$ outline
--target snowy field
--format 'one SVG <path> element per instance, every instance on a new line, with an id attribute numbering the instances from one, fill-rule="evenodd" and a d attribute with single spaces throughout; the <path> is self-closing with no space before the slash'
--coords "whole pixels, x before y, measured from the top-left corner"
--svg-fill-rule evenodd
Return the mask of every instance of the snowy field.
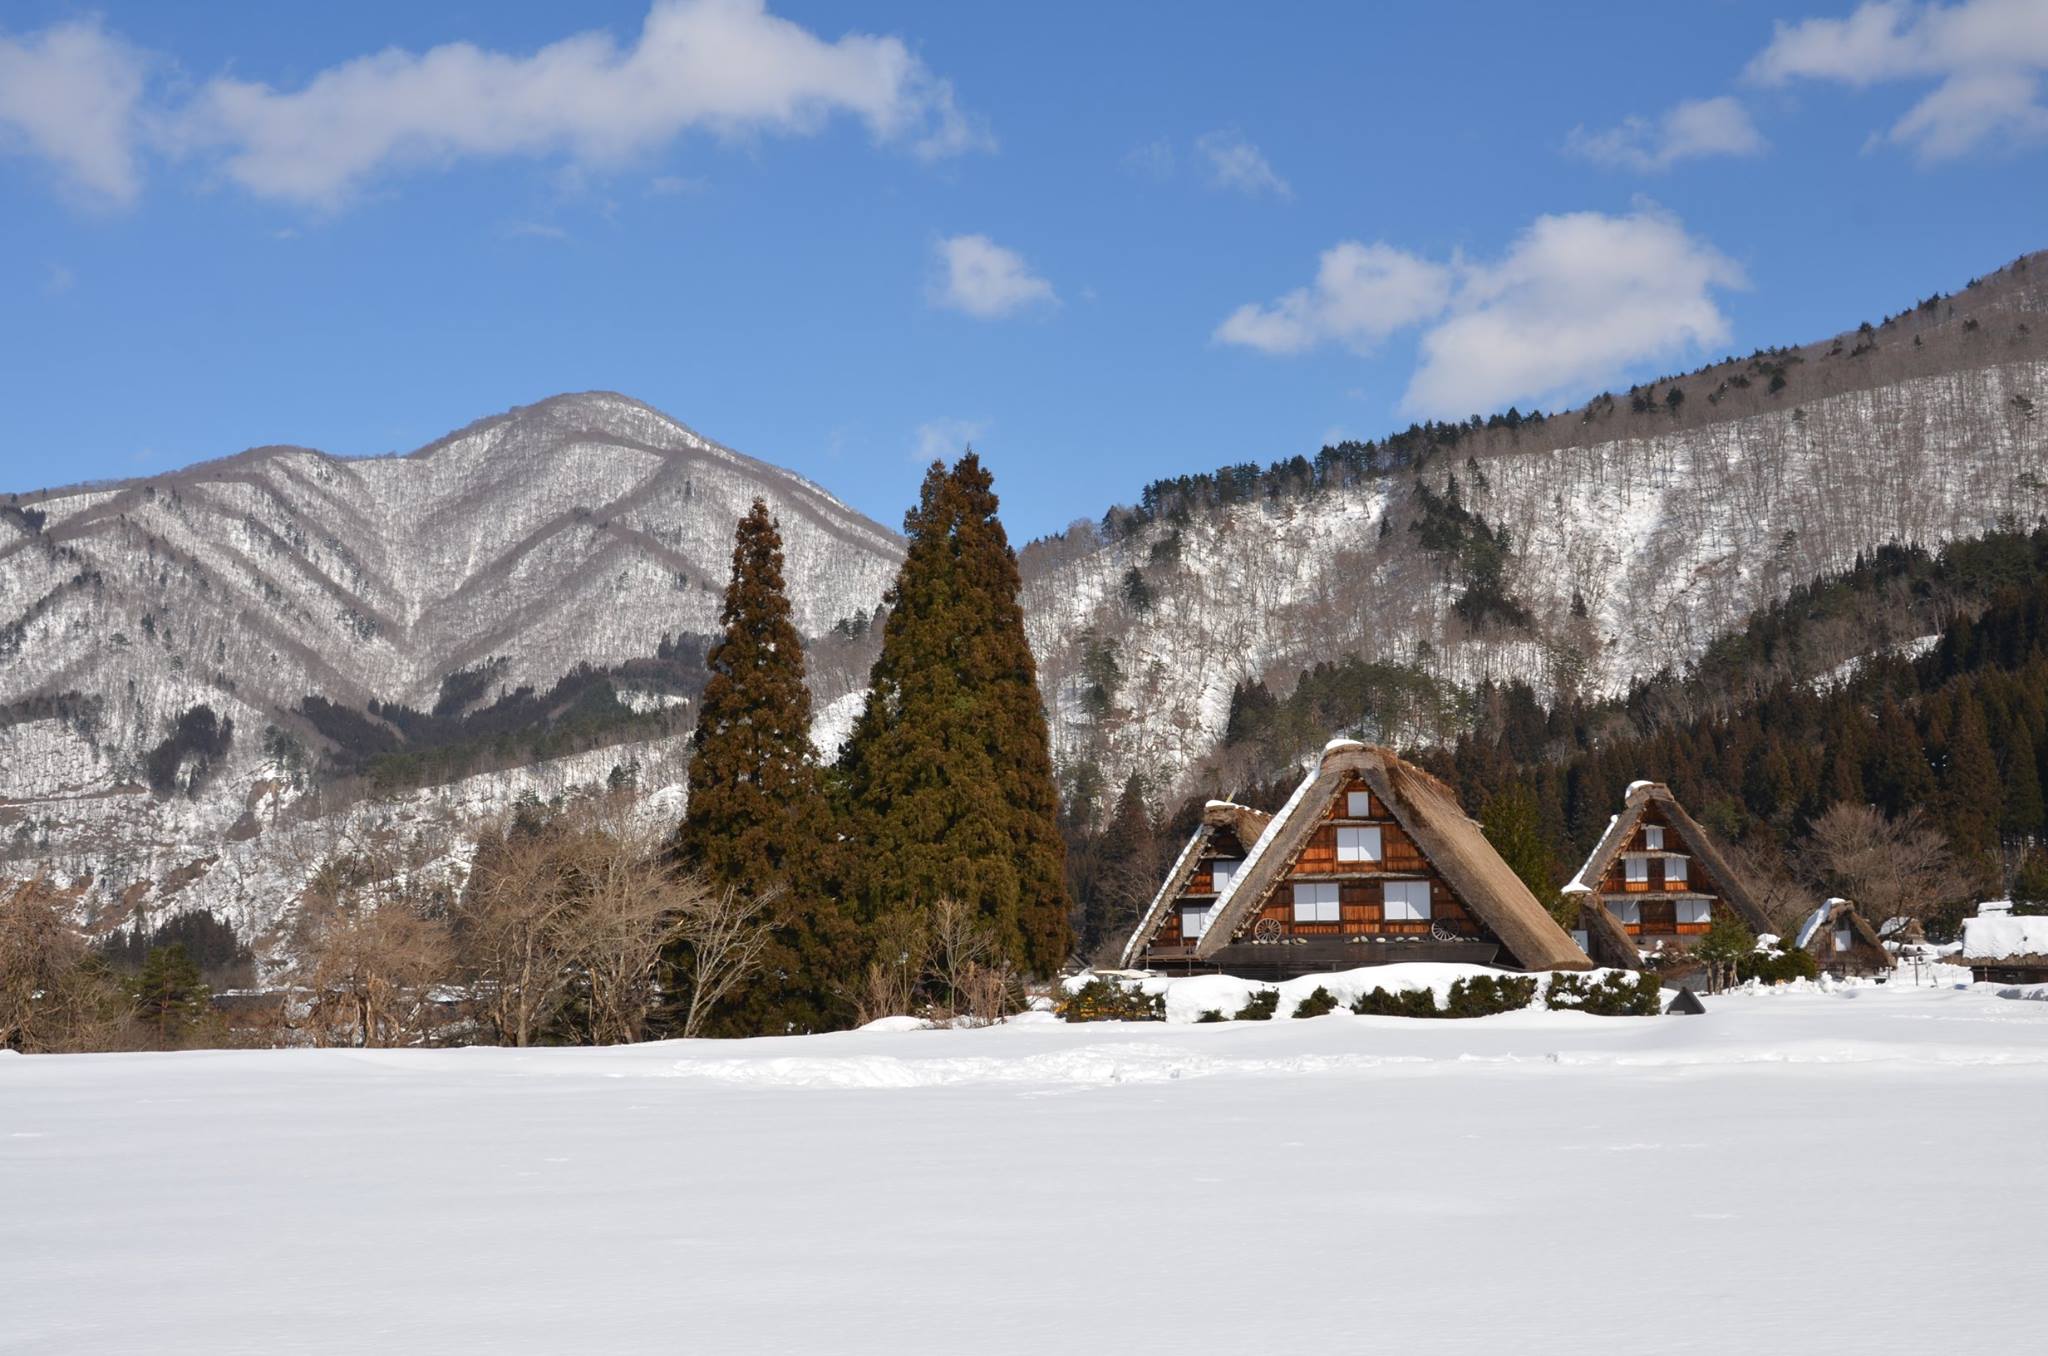
<path id="1" fill-rule="evenodd" d="M 262 1052 L 0 1058 L 0 1191 L 8 1251 L 0 1292 L 0 1350 L 12 1352 L 1034 1352 L 1918 1352 L 2031 1345 L 2048 1258 L 2048 1004 L 1973 990 L 1888 988 L 1722 997 L 1704 1017 L 1621 1019 L 1543 1012 L 1438 1022 L 1350 1016 L 1231 1025 L 1062 1025 L 1045 1016 L 983 1031 L 871 1031 L 807 1038 L 564 1051 Z"/>

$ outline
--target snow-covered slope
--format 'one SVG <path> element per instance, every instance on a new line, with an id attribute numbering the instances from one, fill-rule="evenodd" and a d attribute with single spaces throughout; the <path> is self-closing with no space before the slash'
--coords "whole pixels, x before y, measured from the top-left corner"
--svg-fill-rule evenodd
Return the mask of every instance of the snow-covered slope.
<path id="1" fill-rule="evenodd" d="M 1945 312 L 1923 307 L 1868 332 L 1862 359 L 1840 341 L 1726 364 L 1680 380 L 1694 391 L 1683 418 L 1657 408 L 1631 416 L 1609 400 L 1517 430 L 1480 432 L 1425 466 L 1339 488 L 1157 518 L 1110 541 L 1053 539 L 1026 552 L 1026 614 L 1048 690 L 1057 755 L 1064 761 L 1095 759 L 1113 787 L 1134 767 L 1179 781 L 1222 738 L 1234 684 L 1260 677 L 1283 696 L 1301 669 L 1350 656 L 1414 666 L 1451 685 L 1517 677 L 1550 691 L 1623 691 L 1632 679 L 1683 666 L 1793 586 L 1851 567 L 1858 554 L 1890 542 L 1928 546 L 2048 517 L 2048 257 L 2036 256 L 1951 299 Z M 1420 486 L 1442 496 L 1455 476 L 1462 504 L 1510 536 L 1506 590 L 1532 613 L 1530 626 L 1475 631 L 1453 612 L 1460 580 L 1408 530 L 1418 517 Z M 1767 394 L 1763 375 L 1777 361 L 1793 371 L 1783 393 Z M 1364 735 L 1396 739 L 1441 732 L 1364 727 Z M 1135 569 L 1150 602 L 1134 605 L 1125 583 Z M 1098 680 L 1108 670 L 1119 676 L 1105 711 Z M 1233 787 L 1227 766 L 1210 791 Z"/>

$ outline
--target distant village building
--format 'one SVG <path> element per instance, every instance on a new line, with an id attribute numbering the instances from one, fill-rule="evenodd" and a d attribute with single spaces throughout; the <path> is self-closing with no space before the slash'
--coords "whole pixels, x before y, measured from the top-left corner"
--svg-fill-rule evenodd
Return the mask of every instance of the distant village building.
<path id="1" fill-rule="evenodd" d="M 1221 893 L 1271 820 L 1269 814 L 1225 801 L 1211 801 L 1205 806 L 1203 816 L 1123 951 L 1120 963 L 1128 968 L 1148 956 L 1153 964 L 1178 964 L 1194 960 L 1194 948 L 1204 935 Z"/>
<path id="2" fill-rule="evenodd" d="M 1837 978 L 1887 974 L 1895 968 L 1896 960 L 1867 919 L 1847 900 L 1833 897 L 1811 912 L 1802 922 L 1793 943 L 1813 955 L 1821 972 Z"/>
<path id="3" fill-rule="evenodd" d="M 1969 967 L 1973 981 L 2018 984 L 2048 983 L 2048 916 L 2014 915 L 2006 911 L 1987 913 L 1980 909 L 1979 916 L 1963 921 L 1962 949 L 1954 962 Z"/>
<path id="4" fill-rule="evenodd" d="M 1640 780 L 1628 788 L 1623 808 L 1563 893 L 1580 899 L 1580 927 L 1587 939 L 1587 949 L 1602 965 L 1645 969 L 1642 952 L 1662 952 L 1676 959 L 1694 947 L 1719 917 L 1732 918 L 1759 936 L 1773 930 L 1769 919 L 1705 829 L 1687 813 L 1664 784 Z"/>
<path id="5" fill-rule="evenodd" d="M 1342 740 L 1330 743 L 1281 811 L 1265 824 L 1242 858 L 1232 861 L 1217 844 L 1242 843 L 1256 813 L 1214 803 L 1124 952 L 1125 963 L 1182 973 L 1219 971 L 1250 978 L 1275 979 L 1397 961 L 1454 961 L 1535 969 L 1589 969 L 1593 964 L 1499 856 L 1443 783 L 1384 749 Z"/>

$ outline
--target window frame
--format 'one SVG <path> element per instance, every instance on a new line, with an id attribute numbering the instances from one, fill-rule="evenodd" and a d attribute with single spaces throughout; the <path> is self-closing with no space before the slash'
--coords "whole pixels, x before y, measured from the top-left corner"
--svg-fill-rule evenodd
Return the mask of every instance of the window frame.
<path id="1" fill-rule="evenodd" d="M 1680 900 L 1675 902 L 1674 918 L 1677 925 L 1711 925 L 1712 921 L 1711 911 L 1712 904 L 1711 900 Z M 1698 917 L 1688 917 L 1688 912 L 1697 911 Z"/>
<path id="2" fill-rule="evenodd" d="M 1184 942 L 1195 942 L 1205 935 L 1214 914 L 1214 903 L 1184 902 L 1178 908 L 1178 918 L 1181 935 Z M 1201 918 L 1200 926 L 1191 932 L 1187 924 L 1191 914 Z"/>
<path id="3" fill-rule="evenodd" d="M 1212 891 L 1220 897 L 1242 868 L 1243 859 L 1219 857 L 1209 863 Z M 1220 882 L 1217 875 L 1218 868 L 1229 868 Z"/>
<path id="4" fill-rule="evenodd" d="M 1336 860 L 1341 863 L 1356 863 L 1379 864 L 1384 861 L 1384 836 L 1380 825 L 1341 826 L 1336 829 L 1335 850 Z M 1363 851 L 1368 834 L 1371 847 L 1369 855 Z M 1354 841 L 1347 846 L 1347 836 Z"/>
<path id="5" fill-rule="evenodd" d="M 1624 882 L 1629 883 L 1640 882 L 1647 885 L 1649 879 L 1649 859 L 1641 856 L 1624 857 Z"/>
<path id="6" fill-rule="evenodd" d="M 1664 858 L 1664 876 L 1666 884 L 1689 884 L 1689 868 L 1688 859 L 1681 855 Z"/>
<path id="7" fill-rule="evenodd" d="M 1433 922 L 1433 889 L 1431 880 L 1418 880 L 1390 880 L 1382 882 L 1382 918 L 1384 922 Z M 1410 897 L 1419 887 L 1421 900 L 1418 913 Z M 1402 896 L 1397 905 L 1406 912 L 1396 913 L 1397 901 L 1394 894 L 1398 889 Z"/>
<path id="8" fill-rule="evenodd" d="M 1653 851 L 1664 851 L 1664 826 L 1647 823 L 1644 827 L 1644 838 L 1646 850 Z"/>
<path id="9" fill-rule="evenodd" d="M 1293 883 L 1292 906 L 1292 922 L 1297 923 L 1337 923 L 1342 921 L 1341 887 L 1335 882 L 1298 881 Z M 1303 912 L 1304 906 L 1311 911 L 1305 916 Z M 1309 897 L 1304 900 L 1304 891 L 1309 892 Z"/>
<path id="10" fill-rule="evenodd" d="M 1355 790 L 1346 792 L 1345 818 L 1371 818 L 1371 798 L 1368 792 Z"/>

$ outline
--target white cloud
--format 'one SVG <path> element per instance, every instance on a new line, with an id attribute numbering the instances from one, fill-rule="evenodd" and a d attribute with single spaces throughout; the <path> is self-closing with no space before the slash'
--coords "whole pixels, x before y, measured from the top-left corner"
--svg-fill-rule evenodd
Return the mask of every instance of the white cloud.
<path id="1" fill-rule="evenodd" d="M 1669 360 L 1726 343 L 1730 329 L 1713 296 L 1714 289 L 1746 286 L 1741 269 L 1710 246 L 1688 234 L 1676 219 L 1648 210 L 1619 217 L 1590 212 L 1538 217 L 1496 265 L 1466 267 L 1450 313 L 1421 337 L 1419 364 L 1402 399 L 1404 410 L 1424 417 L 1457 417 L 1518 401 L 1553 404 L 1615 382 L 1632 364 Z"/>
<path id="2" fill-rule="evenodd" d="M 624 49 L 602 31 L 570 36 L 527 56 L 488 51 L 462 41 L 415 53 L 392 48 L 330 67 L 293 92 L 226 76 L 209 82 L 171 123 L 181 148 L 220 151 L 226 176 L 256 195 L 332 207 L 380 172 L 474 158 L 563 155 L 580 165 L 613 167 L 695 128 L 731 139 L 764 133 L 807 134 L 839 114 L 864 120 L 878 141 L 908 145 L 920 157 L 945 156 L 990 145 L 987 135 L 956 106 L 950 83 L 936 77 L 898 38 L 851 34 L 829 43 L 799 25 L 766 12 L 764 0 L 655 0 L 636 43 Z"/>
<path id="3" fill-rule="evenodd" d="M 1423 324 L 1418 363 L 1401 402 L 1404 410 L 1420 417 L 1461 417 L 1518 402 L 1551 403 L 1613 383 L 1633 364 L 1670 359 L 1725 343 L 1729 330 L 1713 291 L 1746 285 L 1739 268 L 1667 215 L 1646 209 L 1620 217 L 1591 212 L 1537 217 L 1497 263 L 1433 262 L 1383 243 L 1343 242 L 1323 254 L 1316 281 L 1268 306 L 1243 306 L 1220 325 L 1214 338 L 1278 354 L 1297 353 L 1331 342 L 1363 349 L 1399 330 Z"/>
<path id="4" fill-rule="evenodd" d="M 1719 155 L 1747 156 L 1761 153 L 1767 146 L 1745 106 L 1733 97 L 1720 97 L 1679 102 L 1654 120 L 1632 115 L 1615 127 L 1595 133 L 1576 127 L 1567 138 L 1567 150 L 1594 162 L 1641 172 L 1660 172 L 1685 159 Z"/>
<path id="5" fill-rule="evenodd" d="M 143 93 L 146 62 L 142 54 L 91 19 L 63 23 L 16 38 L 0 32 L 0 150 L 35 155 L 54 164 L 68 190 L 94 202 L 122 205 L 132 202 L 140 192 L 141 177 L 136 155 L 137 109 Z"/>
<path id="6" fill-rule="evenodd" d="M 2038 0 L 1966 0 L 1954 5 L 1908 3 L 1903 0 L 1881 0 L 1860 5 L 1849 17 L 1776 24 L 1772 43 L 1751 62 L 1746 75 L 1760 84 L 1779 85 L 1802 79 L 1828 81 L 1860 88 L 1889 81 L 1933 81 L 1936 85 L 1889 129 L 1872 140 L 1910 147 L 1925 161 L 1952 158 L 1999 139 L 2019 144 L 2048 140 L 2048 110 L 2040 99 L 2041 78 L 2048 69 L 2048 4 Z"/>
<path id="7" fill-rule="evenodd" d="M 933 303 L 981 318 L 998 318 L 1032 305 L 1058 301 L 1050 282 L 1032 272 L 1022 256 L 977 233 L 946 238 L 936 244 L 941 274 L 931 293 Z"/>
<path id="8" fill-rule="evenodd" d="M 1283 198 L 1291 197 L 1291 187 L 1273 168 L 1259 148 L 1234 129 L 1206 133 L 1197 139 L 1196 147 L 1210 163 L 1212 186 L 1239 191 L 1252 196 L 1268 192 Z"/>
<path id="9" fill-rule="evenodd" d="M 986 421 L 944 417 L 921 423 L 916 430 L 911 459 L 921 467 L 936 460 L 949 462 L 958 458 L 973 441 L 984 436 L 990 426 Z"/>
<path id="10" fill-rule="evenodd" d="M 1344 241 L 1322 253 L 1315 284 L 1288 293 L 1269 305 L 1246 304 L 1227 317 L 1212 334 L 1215 340 L 1277 354 L 1299 353 L 1325 342 L 1339 342 L 1363 349 L 1393 333 L 1441 312 L 1450 298 L 1452 269 L 1382 243 Z"/>

